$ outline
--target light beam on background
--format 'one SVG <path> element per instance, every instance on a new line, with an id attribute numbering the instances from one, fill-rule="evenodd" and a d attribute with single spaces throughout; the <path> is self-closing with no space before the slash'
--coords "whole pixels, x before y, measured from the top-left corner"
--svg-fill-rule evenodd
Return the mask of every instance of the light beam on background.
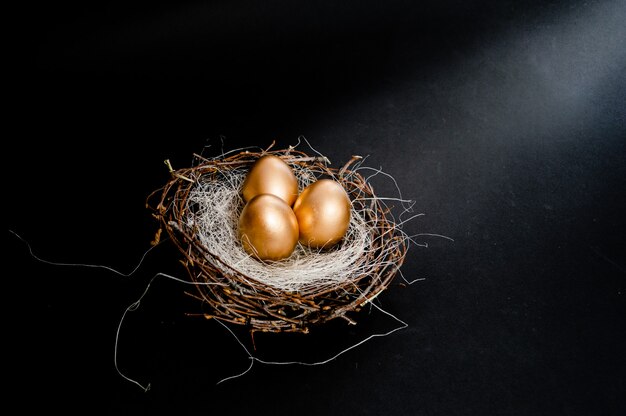
<path id="1" fill-rule="evenodd" d="M 587 3 L 572 9 L 565 9 L 533 22 L 526 27 L 523 23 L 511 28 L 510 32 L 495 36 L 492 45 L 483 45 L 462 67 L 454 69 L 460 72 L 452 76 L 454 82 L 460 82 L 461 100 L 460 104 L 471 118 L 483 121 L 486 129 L 507 129 L 497 133 L 504 139 L 526 138 L 538 135 L 555 137 L 580 128 L 581 124 L 590 125 L 602 109 L 602 103 L 612 95 L 605 87 L 613 82 L 613 77 L 625 77 L 626 71 L 626 1 L 601 1 Z"/>

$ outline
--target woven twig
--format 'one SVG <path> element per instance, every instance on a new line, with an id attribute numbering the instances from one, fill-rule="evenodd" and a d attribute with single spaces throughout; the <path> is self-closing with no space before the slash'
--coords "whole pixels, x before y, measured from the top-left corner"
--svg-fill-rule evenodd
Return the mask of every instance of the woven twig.
<path id="1" fill-rule="evenodd" d="M 310 327 L 341 317 L 354 325 L 354 320 L 348 314 L 359 310 L 384 290 L 393 279 L 404 259 L 407 248 L 406 236 L 400 231 L 394 222 L 388 207 L 377 198 L 370 184 L 357 172 L 349 169 L 361 157 L 355 156 L 340 169 L 329 168 L 325 156 L 311 156 L 291 148 L 286 150 L 255 152 L 245 151 L 231 156 L 213 159 L 207 159 L 196 155 L 198 164 L 192 167 L 176 170 L 171 169 L 171 180 L 162 188 L 150 195 L 147 204 L 183 256 L 183 263 L 196 286 L 198 299 L 209 305 L 206 317 L 249 327 L 251 331 L 276 332 L 308 332 Z M 331 177 L 341 184 L 357 206 L 356 210 L 372 225 L 372 245 L 360 260 L 367 263 L 369 272 L 350 277 L 341 283 L 331 287 L 307 288 L 301 291 L 278 290 L 241 273 L 237 269 L 206 249 L 199 241 L 196 231 L 185 220 L 186 210 L 190 209 L 189 195 L 199 181 L 207 179 L 217 180 L 230 170 L 249 168 L 260 156 L 271 154 L 279 157 L 290 165 L 304 167 L 320 175 Z M 222 272 L 229 269 L 228 276 Z"/>

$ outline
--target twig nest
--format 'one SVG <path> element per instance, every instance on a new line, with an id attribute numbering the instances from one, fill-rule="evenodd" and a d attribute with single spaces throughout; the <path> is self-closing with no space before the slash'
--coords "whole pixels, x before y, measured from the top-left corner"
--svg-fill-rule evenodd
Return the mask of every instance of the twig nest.
<path id="1" fill-rule="evenodd" d="M 209 159 L 198 156 L 196 166 L 173 171 L 171 181 L 148 197 L 148 205 L 178 249 L 191 278 L 196 284 L 197 298 L 208 305 L 206 317 L 248 326 L 251 331 L 284 332 L 308 332 L 310 326 L 340 317 L 354 324 L 351 315 L 383 291 L 394 278 L 405 257 L 408 238 L 394 221 L 390 210 L 359 172 L 360 157 L 355 156 L 339 170 L 328 167 L 326 157 L 315 156 L 291 148 L 277 151 L 246 152 Z M 248 218 L 243 190 L 248 174 L 258 160 L 279 160 L 293 172 L 302 201 L 294 204 L 294 217 L 298 219 L 300 242 L 296 243 L 291 254 L 284 258 L 266 253 L 268 261 L 259 261 L 260 248 L 247 247 L 240 231 L 240 218 Z M 305 203 L 322 204 L 323 215 L 307 223 Z M 323 192 L 325 196 L 342 195 L 322 201 L 315 198 L 315 186 L 335 188 L 336 193 Z M 303 224 L 314 224 L 303 235 Z M 324 233 L 307 235 L 316 230 Z M 286 201 L 283 207 L 291 208 Z"/>

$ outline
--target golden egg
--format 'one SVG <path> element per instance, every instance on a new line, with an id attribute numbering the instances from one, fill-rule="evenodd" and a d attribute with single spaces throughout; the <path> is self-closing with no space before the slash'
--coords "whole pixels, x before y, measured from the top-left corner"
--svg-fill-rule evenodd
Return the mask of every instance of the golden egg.
<path id="1" fill-rule="evenodd" d="M 344 189 L 338 182 L 328 179 L 321 179 L 306 187 L 297 199 L 293 208 L 298 221 L 300 242 L 314 248 L 328 248 L 339 242 L 344 236 L 349 226 L 351 209 L 351 203 L 349 197 Z"/>
<path id="2" fill-rule="evenodd" d="M 269 194 L 260 194 L 251 199 L 244 208 L 239 219 L 239 238 L 246 252 L 253 256 L 262 260 L 279 260 L 290 256 L 298 242 L 299 232 L 298 224 L 295 214 L 289 205 L 279 197 Z"/>
<path id="3" fill-rule="evenodd" d="M 276 156 L 272 155 L 266 155 L 258 159 L 251 168 L 244 181 L 242 188 L 243 197 L 246 203 L 257 195 L 264 194 L 272 194 L 282 199 L 291 207 L 298 196 L 298 182 L 292 170 L 283 160 Z"/>

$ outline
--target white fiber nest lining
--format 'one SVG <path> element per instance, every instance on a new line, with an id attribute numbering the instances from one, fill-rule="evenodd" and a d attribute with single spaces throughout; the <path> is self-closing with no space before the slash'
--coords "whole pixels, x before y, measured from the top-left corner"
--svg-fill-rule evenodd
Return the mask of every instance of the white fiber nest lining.
<path id="1" fill-rule="evenodd" d="M 376 259 L 386 258 L 385 247 L 378 252 L 373 260 L 369 252 L 372 246 L 372 239 L 378 238 L 373 224 L 367 220 L 363 211 L 356 210 L 355 205 L 369 206 L 371 204 L 355 204 L 353 199 L 351 218 L 347 232 L 341 243 L 328 250 L 315 250 L 299 243 L 290 257 L 276 262 L 262 262 L 245 252 L 238 236 L 238 220 L 244 204 L 241 194 L 241 187 L 247 173 L 247 168 L 222 171 L 218 175 L 202 177 L 190 192 L 184 221 L 190 229 L 194 229 L 199 240 L 206 250 L 222 262 L 209 258 L 212 265 L 221 271 L 224 276 L 231 276 L 236 273 L 247 278 L 284 291 L 305 292 L 311 289 L 319 290 L 326 287 L 332 287 L 358 276 L 372 273 L 374 268 L 382 266 Z M 315 172 L 299 165 L 291 165 L 298 180 L 300 193 L 307 185 L 317 180 Z"/>

